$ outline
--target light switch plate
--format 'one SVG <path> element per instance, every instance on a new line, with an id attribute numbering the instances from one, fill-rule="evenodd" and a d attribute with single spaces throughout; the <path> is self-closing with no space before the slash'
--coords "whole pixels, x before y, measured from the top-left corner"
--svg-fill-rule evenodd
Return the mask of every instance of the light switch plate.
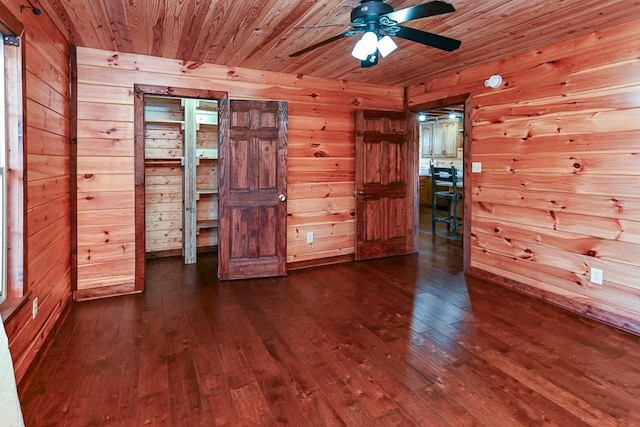
<path id="1" fill-rule="evenodd" d="M 482 163 L 480 162 L 472 162 L 472 173 L 481 173 L 482 171 Z"/>
<path id="2" fill-rule="evenodd" d="M 595 268 L 591 268 L 590 272 L 591 278 L 591 282 L 594 284 L 599 285 L 603 285 L 603 270 Z"/>
<path id="3" fill-rule="evenodd" d="M 307 243 L 313 243 L 314 239 L 314 233 L 312 232 L 307 232 Z"/>

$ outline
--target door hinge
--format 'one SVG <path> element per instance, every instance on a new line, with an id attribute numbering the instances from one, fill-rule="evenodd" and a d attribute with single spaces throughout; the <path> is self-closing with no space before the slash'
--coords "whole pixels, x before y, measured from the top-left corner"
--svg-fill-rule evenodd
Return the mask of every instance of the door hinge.
<path id="1" fill-rule="evenodd" d="M 17 36 L 11 35 L 3 35 L 4 45 L 20 46 L 20 40 Z"/>

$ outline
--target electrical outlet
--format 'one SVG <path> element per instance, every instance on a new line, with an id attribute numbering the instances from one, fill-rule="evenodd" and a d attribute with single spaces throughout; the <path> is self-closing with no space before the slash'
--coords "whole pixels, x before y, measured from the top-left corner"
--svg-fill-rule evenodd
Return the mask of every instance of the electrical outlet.
<path id="1" fill-rule="evenodd" d="M 591 278 L 591 282 L 594 284 L 599 285 L 603 285 L 603 270 L 595 268 L 591 268 L 590 272 Z"/>
<path id="2" fill-rule="evenodd" d="M 307 232 L 307 243 L 313 243 L 314 239 L 314 233 L 312 232 Z"/>
<path id="3" fill-rule="evenodd" d="M 38 299 L 37 297 L 33 299 L 32 306 L 32 319 L 34 319 L 37 317 L 38 313 Z"/>
<path id="4" fill-rule="evenodd" d="M 482 163 L 480 162 L 472 162 L 472 173 L 481 173 L 482 171 Z"/>

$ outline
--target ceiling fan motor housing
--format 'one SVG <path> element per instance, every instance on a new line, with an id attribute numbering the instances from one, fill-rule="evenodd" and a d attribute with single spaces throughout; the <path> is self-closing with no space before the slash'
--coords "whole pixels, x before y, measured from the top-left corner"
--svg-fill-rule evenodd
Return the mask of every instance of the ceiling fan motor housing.
<path id="1" fill-rule="evenodd" d="M 360 5 L 354 8 L 351 13 L 351 23 L 363 25 L 372 22 L 377 22 L 380 15 L 382 15 L 393 12 L 393 8 L 381 0 L 362 0 Z"/>

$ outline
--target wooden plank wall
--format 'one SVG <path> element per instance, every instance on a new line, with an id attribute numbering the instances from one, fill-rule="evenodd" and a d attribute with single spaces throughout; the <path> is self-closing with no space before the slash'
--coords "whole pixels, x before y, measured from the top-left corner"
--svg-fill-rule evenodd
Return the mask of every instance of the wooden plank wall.
<path id="1" fill-rule="evenodd" d="M 357 108 L 402 110 L 404 106 L 404 88 L 330 80 L 289 74 L 272 73 L 166 59 L 78 47 L 78 62 L 79 110 L 82 114 L 78 121 L 78 179 L 91 175 L 104 182 L 120 182 L 121 186 L 95 188 L 78 196 L 78 216 L 101 227 L 103 239 L 92 239 L 87 247 L 94 253 L 92 268 L 79 271 L 78 286 L 84 289 L 113 285 L 133 286 L 134 252 L 128 248 L 117 255 L 110 251 L 106 236 L 118 235 L 118 246 L 129 248 L 134 244 L 133 188 L 133 98 L 133 88 L 136 83 L 226 91 L 231 99 L 283 100 L 289 102 L 288 235 L 288 263 L 307 261 L 352 254 L 354 250 L 354 126 L 353 111 Z M 311 244 L 306 243 L 306 231 L 315 232 L 315 241 Z M 79 240 L 92 233 L 78 228 Z M 114 211 L 115 222 L 104 221 Z M 100 253 L 110 253 L 107 258 Z"/>
<path id="2" fill-rule="evenodd" d="M 465 93 L 472 93 L 472 141 L 467 162 L 482 162 L 482 174 L 469 174 L 471 185 L 465 194 L 472 197 L 471 228 L 471 268 L 477 274 L 487 275 L 552 302 L 640 334 L 640 154 L 640 20 L 523 54 L 510 59 L 474 67 L 408 89 L 409 103 L 414 106 Z M 505 82 L 498 90 L 484 88 L 483 81 L 493 74 L 501 74 Z M 604 270 L 604 286 L 590 284 L 591 267 Z"/>
<path id="3" fill-rule="evenodd" d="M 21 379 L 71 298 L 70 223 L 70 153 L 69 50 L 67 41 L 44 12 L 36 16 L 28 10 L 20 14 L 20 5 L 24 2 L 3 0 L 1 1 L 25 25 L 23 60 L 26 71 L 23 75 L 26 85 L 24 100 L 26 107 L 24 127 L 24 148 L 27 155 L 26 178 L 26 224 L 25 271 L 27 300 L 5 325 L 18 381 Z M 34 320 L 31 316 L 32 301 L 38 297 L 38 315 Z"/>
<path id="4" fill-rule="evenodd" d="M 170 251 L 180 254 L 182 249 L 183 209 L 182 170 L 180 163 L 158 162 L 146 163 L 145 172 L 145 196 L 146 208 L 145 212 L 146 232 L 146 252 L 150 253 Z"/>
<path id="5" fill-rule="evenodd" d="M 180 99 L 160 98 L 149 97 L 145 103 L 145 179 L 145 212 L 146 244 L 145 249 L 147 253 L 169 252 L 180 254 L 182 249 L 182 233 L 183 191 L 181 159 L 183 155 L 184 138 L 182 129 L 183 114 Z"/>

